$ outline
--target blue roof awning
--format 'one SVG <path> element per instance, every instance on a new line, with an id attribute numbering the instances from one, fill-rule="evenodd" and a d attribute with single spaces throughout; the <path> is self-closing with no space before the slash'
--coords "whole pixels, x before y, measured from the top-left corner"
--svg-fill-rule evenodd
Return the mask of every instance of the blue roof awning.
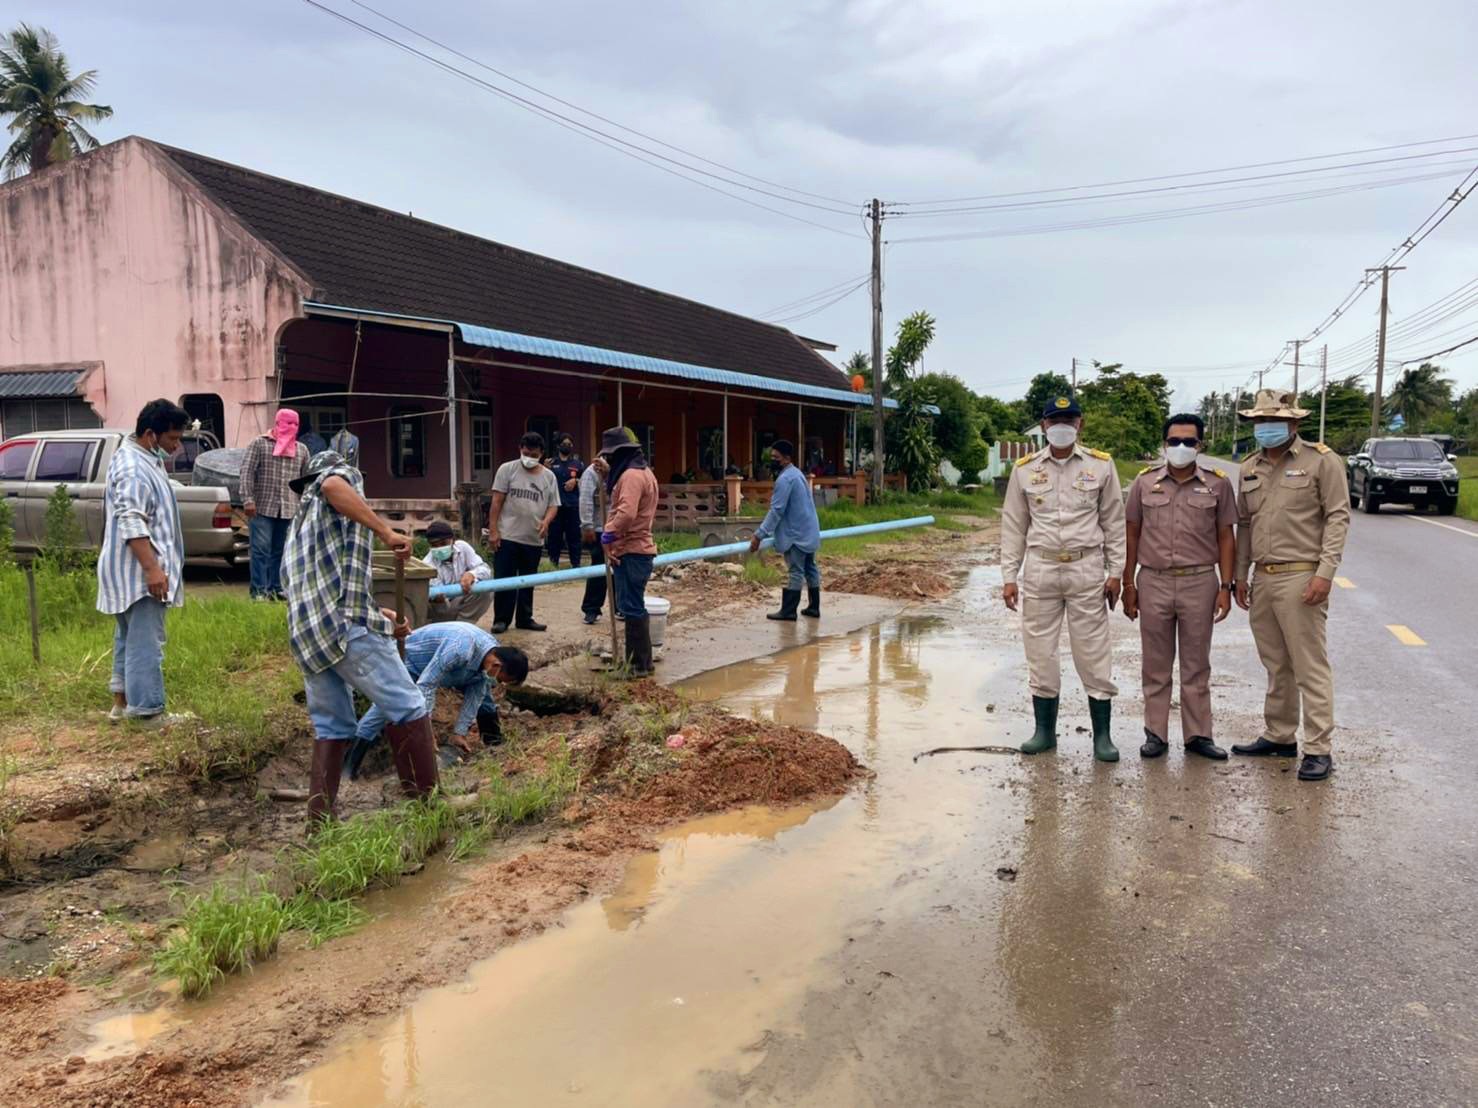
<path id="1" fill-rule="evenodd" d="M 465 342 L 471 345 L 508 352 L 619 369 L 624 369 L 689 380 L 722 387 L 794 395 L 858 407 L 872 406 L 871 394 L 804 384 L 758 374 L 722 369 L 505 331 L 457 321 L 392 315 L 387 313 L 305 301 L 304 308 L 385 318 L 389 323 L 398 318 L 425 323 L 439 323 L 456 328 Z M 884 399 L 885 408 L 897 408 L 896 400 Z"/>
<path id="2" fill-rule="evenodd" d="M 89 371 L 90 367 L 72 369 L 61 369 L 10 371 L 0 371 L 0 398 L 10 399 L 23 398 L 60 398 L 77 396 L 79 384 Z"/>

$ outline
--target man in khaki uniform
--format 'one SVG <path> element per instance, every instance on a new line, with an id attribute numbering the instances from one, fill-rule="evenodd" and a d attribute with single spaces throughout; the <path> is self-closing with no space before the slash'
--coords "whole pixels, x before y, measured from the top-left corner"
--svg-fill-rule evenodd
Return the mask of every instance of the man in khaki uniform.
<path id="1" fill-rule="evenodd" d="M 1143 758 L 1160 757 L 1168 748 L 1169 713 L 1178 638 L 1182 735 L 1187 753 L 1224 761 L 1228 754 L 1213 742 L 1210 688 L 1210 650 L 1214 624 L 1229 615 L 1234 571 L 1237 510 L 1232 482 L 1225 471 L 1200 467 L 1197 459 L 1204 437 L 1204 421 L 1195 414 L 1171 415 L 1163 428 L 1165 460 L 1142 471 L 1131 485 L 1126 506 L 1126 566 L 1123 584 L 1124 613 L 1131 621 L 1140 618 L 1145 741 L 1139 750 Z"/>
<path id="2" fill-rule="evenodd" d="M 1106 606 L 1118 602 L 1124 559 L 1125 526 L 1120 483 L 1110 455 L 1081 446 L 1076 440 L 1082 424 L 1081 410 L 1073 396 L 1058 396 L 1047 403 L 1041 421 L 1049 446 L 1018 462 L 1010 477 L 1002 514 L 1003 599 L 1010 610 L 1022 609 L 1022 629 L 1036 724 L 1034 736 L 1020 747 L 1022 754 L 1037 754 L 1055 748 L 1060 686 L 1059 640 L 1066 615 L 1074 665 L 1088 693 L 1095 757 L 1108 763 L 1119 760 L 1110 732 L 1112 697 L 1118 693 L 1111 676 L 1111 648 Z"/>
<path id="3" fill-rule="evenodd" d="M 1326 627 L 1330 586 L 1341 559 L 1349 524 L 1348 488 L 1344 462 L 1323 443 L 1311 444 L 1297 437 L 1298 424 L 1308 411 L 1296 407 L 1296 395 L 1276 390 L 1261 390 L 1253 407 L 1239 414 L 1252 420 L 1260 450 L 1241 465 L 1236 582 L 1237 605 L 1250 611 L 1249 623 L 1269 679 L 1265 703 L 1265 734 L 1252 743 L 1232 746 L 1238 755 L 1295 757 L 1301 704 L 1304 727 L 1304 756 L 1297 775 L 1302 780 L 1323 780 L 1332 771 L 1333 693 L 1326 643 Z M 1256 579 L 1250 579 L 1251 564 L 1256 563 Z"/>

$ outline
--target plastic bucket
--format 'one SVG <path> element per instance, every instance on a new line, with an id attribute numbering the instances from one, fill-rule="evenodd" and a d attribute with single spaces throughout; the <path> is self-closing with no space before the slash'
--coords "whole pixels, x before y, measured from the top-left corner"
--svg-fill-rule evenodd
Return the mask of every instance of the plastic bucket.
<path id="1" fill-rule="evenodd" d="M 649 595 L 644 598 L 649 618 L 649 629 L 650 641 L 654 647 L 664 645 L 667 618 L 671 608 L 670 601 L 660 597 Z"/>

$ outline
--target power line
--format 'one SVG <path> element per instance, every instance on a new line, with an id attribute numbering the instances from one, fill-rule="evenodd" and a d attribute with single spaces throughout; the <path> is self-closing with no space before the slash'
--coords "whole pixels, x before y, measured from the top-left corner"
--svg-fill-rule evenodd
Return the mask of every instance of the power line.
<path id="1" fill-rule="evenodd" d="M 1400 157 L 1347 163 L 1267 174 L 1088 195 L 1014 201 L 1005 203 L 915 211 L 903 211 L 896 213 L 899 218 L 932 218 L 960 214 L 972 214 L 1011 210 L 1029 210 L 1056 206 L 1153 196 L 1168 193 L 1207 193 L 1271 187 L 1281 183 L 1294 183 L 1289 178 L 1301 178 L 1303 183 L 1322 179 L 1310 175 L 1331 174 L 1328 179 L 1369 175 L 1388 171 L 1393 163 L 1417 161 L 1449 155 L 1470 153 L 1478 149 L 1476 145 Z M 1440 168 L 1465 168 L 1471 165 L 1469 158 L 1441 163 Z M 1428 162 L 1422 169 L 1438 168 L 1437 163 Z"/>
<path id="2" fill-rule="evenodd" d="M 765 318 L 798 308 L 811 301 L 823 298 L 832 293 L 859 280 L 865 280 L 871 275 L 861 274 L 847 279 L 813 293 L 792 300 L 761 313 L 760 318 Z"/>
<path id="3" fill-rule="evenodd" d="M 386 22 L 467 62 L 537 94 L 551 101 L 695 160 L 766 185 L 799 195 L 851 207 L 853 201 L 810 192 L 754 175 L 706 157 L 600 114 L 539 87 L 486 63 L 408 25 L 360 0 L 350 0 L 356 7 L 369 12 Z"/>
<path id="4" fill-rule="evenodd" d="M 1478 342 L 1478 336 L 1474 336 L 1444 349 L 1417 357 L 1404 360 L 1397 364 L 1404 365 L 1414 362 L 1426 362 L 1433 358 L 1439 357 Z"/>
<path id="5" fill-rule="evenodd" d="M 695 173 L 783 201 L 844 215 L 853 215 L 852 210 L 835 208 L 771 192 L 682 162 L 602 131 L 598 128 L 561 114 L 489 82 L 315 0 L 303 0 L 309 5 L 406 53 L 430 63 L 438 68 L 563 128 L 641 162 L 730 198 L 808 225 L 849 237 L 861 236 L 741 196 L 692 177 L 688 173 Z"/>
<path id="6" fill-rule="evenodd" d="M 917 206 L 960 203 L 1043 195 L 1171 180 L 1318 161 L 1376 153 L 1478 139 L 1478 134 L 1464 135 L 1346 151 L 1331 154 L 1300 157 L 1210 169 L 1055 188 L 920 201 L 895 201 L 889 203 L 901 206 Z"/>
<path id="7" fill-rule="evenodd" d="M 795 314 L 768 321 L 778 325 L 793 323 L 817 314 L 851 296 L 869 283 L 872 278 L 869 274 L 836 296 L 818 305 Z"/>
<path id="8" fill-rule="evenodd" d="M 1379 181 L 1269 196 L 1158 210 L 1055 224 L 1039 224 L 1022 227 L 1005 227 L 976 231 L 964 231 L 890 239 L 891 243 L 944 242 L 991 238 L 1012 237 L 1148 223 L 1201 215 L 1248 210 L 1256 208 L 1330 197 L 1447 177 L 1449 172 L 1405 176 Z"/>

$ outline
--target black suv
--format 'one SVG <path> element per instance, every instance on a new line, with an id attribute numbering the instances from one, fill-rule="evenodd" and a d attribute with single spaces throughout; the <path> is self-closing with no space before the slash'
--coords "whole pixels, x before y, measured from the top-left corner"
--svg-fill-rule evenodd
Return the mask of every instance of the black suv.
<path id="1" fill-rule="evenodd" d="M 1453 514 L 1458 498 L 1459 476 L 1451 458 L 1434 440 L 1418 437 L 1367 439 L 1357 453 L 1348 459 L 1347 468 L 1351 506 L 1359 506 L 1365 513 L 1376 513 L 1382 503 L 1409 504 L 1421 511 L 1434 505 L 1440 514 Z"/>

